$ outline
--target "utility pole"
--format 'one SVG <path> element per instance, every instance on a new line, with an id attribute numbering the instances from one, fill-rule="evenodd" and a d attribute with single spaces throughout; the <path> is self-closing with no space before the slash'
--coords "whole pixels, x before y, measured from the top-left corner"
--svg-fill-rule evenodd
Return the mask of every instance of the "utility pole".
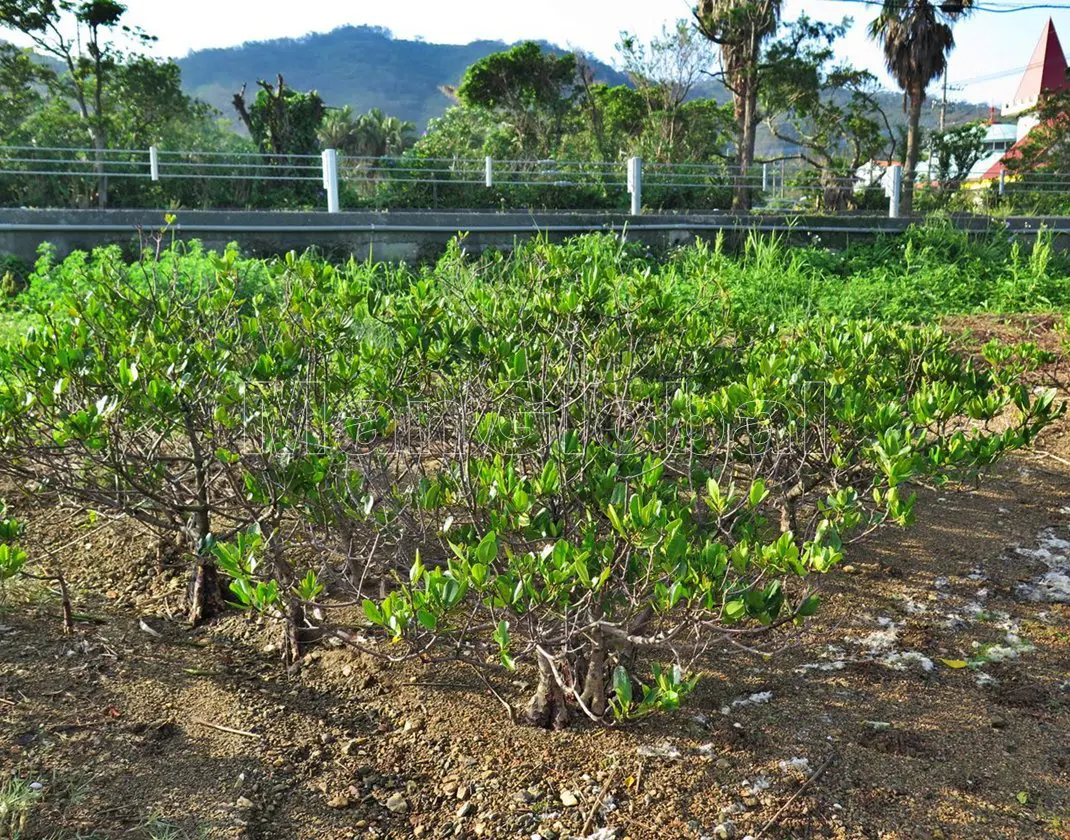
<path id="1" fill-rule="evenodd" d="M 940 133 L 945 130 L 947 103 L 948 81 L 947 68 L 945 64 L 945 71 L 943 75 L 943 92 L 940 115 L 939 126 Z"/>

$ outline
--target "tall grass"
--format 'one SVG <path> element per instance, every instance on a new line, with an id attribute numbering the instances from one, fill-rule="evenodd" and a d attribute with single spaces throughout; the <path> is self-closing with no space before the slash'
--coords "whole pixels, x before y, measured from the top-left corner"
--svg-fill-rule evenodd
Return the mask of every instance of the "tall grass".
<path id="1" fill-rule="evenodd" d="M 721 296 L 727 318 L 785 324 L 823 315 L 921 323 L 946 315 L 982 312 L 1011 313 L 1070 310 L 1070 258 L 1056 250 L 1052 235 L 1042 230 L 1028 238 L 1014 238 L 999 232 L 971 235 L 937 219 L 899 233 L 837 251 L 815 245 L 796 246 L 783 237 L 752 234 L 736 252 L 730 252 L 723 237 L 658 254 L 608 235 L 583 235 L 556 246 L 539 239 L 518 246 L 513 253 L 488 252 L 478 259 L 456 260 L 448 255 L 438 262 L 415 267 L 349 262 L 336 268 L 342 273 L 373 272 L 384 294 L 422 277 L 450 283 L 472 283 L 495 279 L 523 288 L 541 277 L 611 279 L 643 274 L 669 275 L 679 284 L 692 287 L 697 297 Z M 30 313 L 65 290 L 90 289 L 96 275 L 120 271 L 136 289 L 152 274 L 174 275 L 191 288 L 209 288 L 217 271 L 239 270 L 248 286 L 270 296 L 279 273 L 271 260 L 246 259 L 235 244 L 216 254 L 196 242 L 174 246 L 128 264 L 117 247 L 106 247 L 56 260 L 52 249 L 44 248 L 24 290 L 6 300 L 0 310 L 0 334 L 17 336 L 30 321 Z"/>

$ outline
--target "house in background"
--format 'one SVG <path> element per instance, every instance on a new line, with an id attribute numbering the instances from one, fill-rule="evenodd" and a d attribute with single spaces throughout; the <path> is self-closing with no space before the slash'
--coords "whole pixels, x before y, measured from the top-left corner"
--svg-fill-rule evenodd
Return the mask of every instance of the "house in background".
<path id="1" fill-rule="evenodd" d="M 1062 91 L 1070 88 L 1067 61 L 1052 19 L 1049 18 L 1013 99 L 1002 108 L 1002 116 L 1006 118 L 1017 118 L 1015 123 L 1003 124 L 1008 131 L 1013 128 L 1014 141 L 1010 147 L 1002 151 L 994 150 L 974 166 L 967 180 L 977 182 L 997 180 L 1006 169 L 1006 161 L 1024 141 L 1028 135 L 1038 124 L 1036 109 L 1042 94 Z"/>

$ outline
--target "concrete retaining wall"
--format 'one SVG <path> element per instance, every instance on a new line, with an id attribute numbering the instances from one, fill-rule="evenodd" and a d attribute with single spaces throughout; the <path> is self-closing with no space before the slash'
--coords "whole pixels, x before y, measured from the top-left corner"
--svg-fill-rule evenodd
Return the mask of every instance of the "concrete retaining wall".
<path id="1" fill-rule="evenodd" d="M 511 248 L 518 239 L 543 234 L 556 239 L 591 231 L 626 232 L 627 236 L 658 247 L 684 243 L 696 237 L 712 238 L 720 233 L 737 242 L 753 231 L 781 234 L 796 242 L 815 242 L 839 248 L 851 241 L 906 229 L 908 221 L 868 216 L 819 217 L 735 216 L 730 214 L 625 216 L 598 212 L 552 213 L 509 213 L 450 211 L 349 212 L 345 213 L 250 211 L 180 211 L 163 238 L 199 239 L 212 249 L 236 240 L 250 254 L 275 254 L 315 246 L 329 253 L 390 260 L 417 260 L 436 255 L 457 233 L 467 233 L 470 248 Z M 61 255 L 114 242 L 134 252 L 155 242 L 165 225 L 163 210 L 50 210 L 0 209 L 0 251 L 31 261 L 41 243 L 50 242 Z M 998 222 L 982 217 L 963 217 L 954 221 L 960 227 L 979 232 L 1005 225 L 1013 232 L 1034 233 L 1042 226 L 1058 231 L 1058 247 L 1070 247 L 1070 219 L 1011 219 Z"/>

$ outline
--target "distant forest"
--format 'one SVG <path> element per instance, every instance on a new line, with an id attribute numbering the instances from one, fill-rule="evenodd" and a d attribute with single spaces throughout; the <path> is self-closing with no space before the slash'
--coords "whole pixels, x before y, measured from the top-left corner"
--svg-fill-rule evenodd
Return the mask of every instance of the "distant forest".
<path id="1" fill-rule="evenodd" d="M 452 102 L 441 88 L 459 84 L 467 68 L 480 59 L 510 46 L 501 41 L 475 41 L 465 45 L 438 44 L 394 38 L 387 28 L 348 25 L 329 32 L 295 38 L 246 43 L 233 47 L 197 51 L 177 60 L 187 92 L 219 109 L 225 116 L 238 120 L 230 100 L 243 83 L 255 84 L 256 79 L 270 79 L 281 72 L 291 87 L 301 90 L 315 89 L 332 106 L 350 105 L 357 113 L 377 108 L 412 122 L 422 131 L 430 119 L 441 116 Z M 965 102 L 949 102 L 948 122 L 959 123 L 988 116 L 987 106 Z M 586 57 L 597 80 L 610 85 L 628 84 L 628 76 L 611 66 L 590 56 Z M 713 98 L 724 104 L 731 98 L 722 85 L 712 79 L 695 85 L 691 98 Z M 893 124 L 904 121 L 901 93 L 889 92 L 878 95 Z M 940 100 L 934 95 L 922 115 L 922 126 L 930 130 L 938 125 Z M 759 138 L 768 153 L 784 145 L 768 135 Z M 564 48 L 543 43 L 544 48 L 563 53 Z"/>

